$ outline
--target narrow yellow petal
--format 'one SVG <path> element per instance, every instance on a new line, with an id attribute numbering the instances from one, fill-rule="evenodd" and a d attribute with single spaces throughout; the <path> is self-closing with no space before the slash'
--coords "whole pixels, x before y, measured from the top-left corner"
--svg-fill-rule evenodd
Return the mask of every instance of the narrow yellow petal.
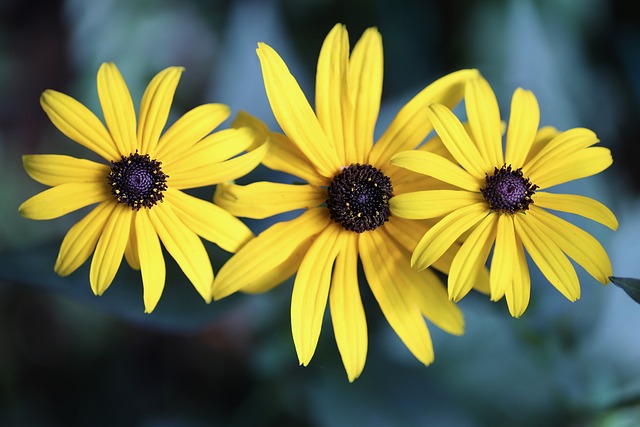
<path id="1" fill-rule="evenodd" d="M 280 268 L 306 241 L 322 231 L 331 221 L 326 208 L 315 208 L 307 211 L 298 217 L 290 221 L 276 223 L 250 241 L 223 265 L 218 273 L 214 286 L 213 295 L 216 301 L 248 286 L 267 287 L 272 284 L 271 280 L 274 276 L 271 272 Z"/>
<path id="2" fill-rule="evenodd" d="M 137 213 L 132 216 L 132 221 L 129 236 L 129 240 L 125 249 L 124 255 L 127 263 L 133 270 L 140 270 L 140 262 L 138 250 L 138 244 L 136 236 L 137 230 L 136 232 L 135 224 Z"/>
<path id="3" fill-rule="evenodd" d="M 410 281 L 415 277 L 408 277 L 403 274 L 407 271 L 401 268 L 402 263 L 408 263 L 407 257 L 397 250 L 398 246 L 390 247 L 390 242 L 384 240 L 384 234 L 376 232 L 366 232 L 359 235 L 359 253 L 368 283 L 385 317 L 396 333 L 415 357 L 426 365 L 430 364 L 434 358 L 433 349 L 429 332 L 420 308 L 416 302 L 412 287 L 416 286 Z"/>
<path id="4" fill-rule="evenodd" d="M 472 133 L 473 139 L 483 159 L 487 159 L 489 164 L 500 167 L 504 162 L 502 147 L 502 137 L 500 113 L 496 97 L 488 82 L 482 77 L 478 75 L 478 78 L 470 80 L 467 84 L 465 90 L 465 100 L 467 116 Z"/>
<path id="5" fill-rule="evenodd" d="M 484 181 L 479 179 L 457 165 L 440 155 L 429 152 L 416 150 L 400 152 L 391 158 L 391 164 L 402 167 L 420 174 L 426 175 L 469 191 L 479 191 Z"/>
<path id="6" fill-rule="evenodd" d="M 525 311 L 528 306 L 530 299 L 530 290 L 531 286 L 528 266 L 522 242 L 520 238 L 516 235 L 516 253 L 517 261 L 514 265 L 514 279 L 511 286 L 507 286 L 505 290 L 505 296 L 510 314 L 516 318 L 520 317 Z"/>
<path id="7" fill-rule="evenodd" d="M 110 171 L 109 166 L 88 160 L 75 158 L 70 156 L 49 154 L 44 155 L 22 155 L 23 165 L 29 176 L 38 182 L 48 186 L 55 186 L 67 183 L 75 183 L 104 182 Z"/>
<path id="8" fill-rule="evenodd" d="M 156 148 L 151 154 L 157 159 L 170 159 L 186 151 L 211 132 L 225 120 L 230 116 L 230 110 L 228 106 L 221 104 L 205 104 L 194 108 L 175 121 L 171 127 L 161 136 Z"/>
<path id="9" fill-rule="evenodd" d="M 98 94 L 105 121 L 111 134 L 120 155 L 125 156 L 135 152 L 137 147 L 136 132 L 136 116 L 134 106 L 128 89 L 124 80 L 115 64 L 111 63 L 103 63 L 99 69 L 97 76 L 97 82 Z"/>
<path id="10" fill-rule="evenodd" d="M 392 214 L 409 219 L 424 219 L 440 217 L 460 208 L 485 201 L 481 194 L 463 190 L 431 190 L 427 191 L 418 191 L 410 193 L 400 194 L 390 199 L 389 204 Z"/>
<path id="11" fill-rule="evenodd" d="M 42 108 L 55 126 L 65 135 L 72 140 L 96 153 L 108 161 L 120 159 L 120 154 L 111 136 L 100 120 L 89 110 L 83 105 L 69 96 L 53 90 L 45 90 L 41 96 L 40 101 Z"/>
<path id="12" fill-rule="evenodd" d="M 336 24 L 324 40 L 318 59 L 316 78 L 316 112 L 318 120 L 327 137 L 331 138 L 335 147 L 338 159 L 341 165 L 348 164 L 345 155 L 344 127 L 343 122 L 351 112 L 348 105 L 347 80 L 347 75 L 349 52 L 349 42 L 347 30 L 343 24 Z M 347 98 L 344 103 L 342 97 Z"/>
<path id="13" fill-rule="evenodd" d="M 340 248 L 339 239 L 341 232 L 340 225 L 332 223 L 320 233 L 311 246 L 302 261 L 294 282 L 291 303 L 291 323 L 293 340 L 300 364 L 306 366 L 310 361 L 315 351 L 320 333 L 332 277 L 332 268 Z"/>
<path id="14" fill-rule="evenodd" d="M 184 273 L 194 286 L 198 292 L 208 304 L 211 300 L 211 291 L 213 279 L 213 272 L 209 257 L 200 238 L 182 222 L 169 203 L 161 203 L 149 210 L 149 217 L 153 226 L 165 247 L 178 264 Z"/>
<path id="15" fill-rule="evenodd" d="M 108 218 L 103 228 L 95 249 L 90 268 L 90 284 L 95 295 L 102 295 L 112 282 L 121 264 L 125 248 L 128 241 L 133 210 L 123 205 L 117 205 Z"/>
<path id="16" fill-rule="evenodd" d="M 487 203 L 483 202 L 473 204 L 459 209 L 446 216 L 433 227 L 421 238 L 414 251 L 411 260 L 411 265 L 418 270 L 422 270 L 428 267 L 445 253 L 457 239 L 461 235 L 478 222 L 489 213 Z"/>
<path id="17" fill-rule="evenodd" d="M 72 273 L 84 263 L 94 251 L 97 242 L 104 228 L 107 221 L 112 215 L 113 211 L 118 204 L 112 200 L 108 200 L 99 204 L 88 214 L 73 226 L 69 230 L 65 236 L 61 245 L 54 268 L 54 271 L 59 275 L 64 277 Z"/>
<path id="18" fill-rule="evenodd" d="M 459 190 L 459 187 L 446 183 L 432 177 L 424 175 L 390 164 L 380 170 L 390 178 L 393 186 L 394 194 L 401 194 L 418 191 L 433 190 Z"/>
<path id="19" fill-rule="evenodd" d="M 106 178 L 103 182 L 77 183 L 72 183 L 62 184 L 44 191 L 32 197 L 20 205 L 19 212 L 23 217 L 35 220 L 46 220 L 56 218 L 84 207 L 107 200 L 112 198 Z"/>
<path id="20" fill-rule="evenodd" d="M 336 341 L 349 381 L 353 382 L 361 373 L 365 365 L 368 346 L 368 334 L 365 314 L 360 294 L 357 274 L 358 254 L 357 242 L 358 238 L 356 233 L 348 232 L 342 232 L 338 241 L 341 246 L 335 263 L 329 298 L 332 323 Z"/>
<path id="21" fill-rule="evenodd" d="M 267 96 L 276 119 L 285 133 L 291 140 L 317 168 L 320 174 L 326 177 L 332 177 L 341 165 L 337 156 L 335 147 L 330 138 L 325 133 L 294 77 L 290 73 L 285 63 L 273 49 L 264 43 L 259 43 L 257 51 L 261 66 Z"/>
<path id="22" fill-rule="evenodd" d="M 413 98 L 400 110 L 387 129 L 374 146 L 370 154 L 369 163 L 378 167 L 382 167 L 388 163 L 390 158 L 395 154 L 402 151 L 413 149 L 420 145 L 433 129 L 427 109 L 432 103 L 439 103 L 452 108 L 462 99 L 466 82 L 478 76 L 478 71 L 474 69 L 456 71 L 437 80 L 425 88 Z"/>
<path id="23" fill-rule="evenodd" d="M 168 67 L 156 75 L 150 82 L 145 91 L 141 101 L 139 119 L 137 133 L 137 139 L 141 153 L 146 154 L 154 153 L 161 134 L 166 123 L 177 86 L 184 68 L 182 67 Z"/>
<path id="24" fill-rule="evenodd" d="M 491 262 L 490 275 L 491 301 L 498 301 L 505 293 L 507 288 L 511 287 L 514 280 L 514 270 L 517 266 L 516 249 L 516 239 L 515 235 L 513 215 L 507 214 L 498 215 L 495 242 L 495 246 Z"/>
<path id="25" fill-rule="evenodd" d="M 539 129 L 538 130 L 535 137 L 525 161 L 519 164 L 527 164 L 554 138 L 561 133 L 554 127 L 552 126 L 546 126 Z"/>
<path id="26" fill-rule="evenodd" d="M 558 245 L 562 251 L 584 268 L 591 275 L 602 284 L 607 284 L 612 273 L 612 267 L 608 255 L 602 246 L 593 236 L 576 226 L 554 215 L 547 212 L 543 209 L 531 205 L 532 220 L 536 227 L 545 225 L 546 231 Z"/>
<path id="27" fill-rule="evenodd" d="M 450 298 L 454 301 L 458 301 L 466 295 L 474 286 L 478 281 L 478 277 L 485 264 L 496 237 L 496 227 L 498 216 L 491 214 L 486 216 L 480 221 L 475 229 L 471 232 L 454 257 L 452 262 L 448 279 L 448 293 Z"/>
<path id="28" fill-rule="evenodd" d="M 230 184 L 217 184 L 213 202 L 237 216 L 258 219 L 263 219 L 281 213 L 299 209 L 307 209 L 319 206 L 325 202 L 328 196 L 326 188 L 308 185 L 296 185 L 267 182 L 256 182 L 245 186 Z"/>
<path id="29" fill-rule="evenodd" d="M 580 215 L 586 218 L 596 221 L 615 231 L 618 227 L 618 222 L 614 214 L 603 204 L 591 198 L 578 195 L 568 194 L 557 194 L 539 191 L 534 194 L 533 199 L 535 205 L 544 208 Z"/>
<path id="30" fill-rule="evenodd" d="M 506 163 L 512 165 L 516 168 L 523 165 L 528 156 L 529 151 L 536 137 L 538 129 L 540 117 L 540 112 L 537 100 L 534 94 L 530 91 L 519 88 L 514 93 L 512 98 L 511 109 L 506 142 Z"/>
<path id="31" fill-rule="evenodd" d="M 439 104 L 435 104 L 428 108 L 429 116 L 436 131 L 449 151 L 460 165 L 476 179 L 484 179 L 487 173 L 493 170 L 496 165 L 489 163 L 488 159 L 483 158 L 473 142 L 456 116 L 445 106 Z"/>
<path id="32" fill-rule="evenodd" d="M 515 231 L 520 238 L 529 254 L 540 270 L 550 283 L 560 291 L 565 297 L 571 301 L 577 300 L 580 296 L 580 287 L 578 278 L 574 268 L 571 263 L 560 249 L 555 241 L 536 225 L 535 219 L 531 220 L 535 216 L 531 214 L 514 216 Z"/>
<path id="33" fill-rule="evenodd" d="M 599 140 L 594 132 L 585 128 L 574 128 L 561 133 L 557 135 L 545 145 L 540 150 L 536 156 L 530 159 L 527 163 L 523 165 L 523 169 L 529 176 L 534 175 L 540 170 L 545 169 L 566 158 L 572 156 L 577 152 L 596 144 Z"/>
<path id="34" fill-rule="evenodd" d="M 557 161 L 542 168 L 536 169 L 534 173 L 529 173 L 528 176 L 532 183 L 536 184 L 541 189 L 545 189 L 557 185 L 597 174 L 608 168 L 613 162 L 610 149 L 602 147 L 591 147 L 579 151 L 563 159 L 556 159 Z"/>
<path id="35" fill-rule="evenodd" d="M 254 237 L 250 229 L 241 221 L 224 209 L 212 203 L 191 196 L 181 191 L 169 188 L 166 192 L 165 202 L 170 204 L 174 212 L 189 229 L 206 240 L 213 242 L 226 251 L 235 252 Z"/>
<path id="36" fill-rule="evenodd" d="M 135 225 L 136 237 L 143 284 L 143 297 L 145 309 L 145 313 L 151 313 L 156 306 L 163 292 L 166 276 L 166 269 L 160 241 L 149 216 L 150 209 L 141 209 L 135 217 Z"/>
<path id="37" fill-rule="evenodd" d="M 348 74 L 348 85 L 350 94 L 349 98 L 354 111 L 352 129 L 353 137 L 347 140 L 348 145 L 344 148 L 351 163 L 367 163 L 369 153 L 373 147 L 375 127 L 380 107 L 383 84 L 383 51 L 381 35 L 376 28 L 367 28 L 354 47 L 350 58 Z"/>

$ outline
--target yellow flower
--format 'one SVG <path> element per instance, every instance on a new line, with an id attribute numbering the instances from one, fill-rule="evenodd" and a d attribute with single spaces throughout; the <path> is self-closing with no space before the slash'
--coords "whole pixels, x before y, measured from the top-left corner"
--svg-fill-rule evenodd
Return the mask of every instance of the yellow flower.
<path id="1" fill-rule="evenodd" d="M 263 162 L 267 167 L 299 177 L 309 184 L 299 185 L 258 182 L 246 186 L 222 185 L 217 187 L 214 201 L 236 215 L 254 218 L 264 218 L 280 213 L 301 209 L 306 210 L 294 220 L 276 223 L 247 244 L 222 267 L 214 283 L 214 298 L 219 299 L 238 291 L 257 293 L 271 289 L 296 273 L 291 304 L 291 318 L 293 339 L 300 363 L 306 365 L 310 362 L 317 344 L 328 298 L 336 341 L 349 379 L 357 378 L 364 367 L 368 344 L 366 320 L 359 291 L 357 265 L 360 258 L 369 285 L 389 323 L 415 357 L 425 364 L 431 363 L 434 357 L 431 340 L 423 315 L 450 334 L 463 333 L 463 318 L 457 306 L 447 298 L 446 289 L 432 270 L 419 273 L 411 269 L 409 260 L 419 236 L 428 229 L 427 222 L 407 221 L 389 214 L 388 203 L 391 197 L 421 186 L 428 188 L 438 181 L 392 166 L 388 161 L 394 153 L 417 147 L 433 129 L 425 110 L 433 101 L 452 106 L 461 100 L 465 81 L 478 74 L 476 70 L 466 70 L 451 74 L 428 86 L 402 108 L 375 146 L 374 129 L 380 105 L 383 74 L 383 57 L 381 36 L 375 28 L 367 29 L 350 54 L 348 35 L 344 25 L 336 25 L 324 40 L 317 67 L 315 113 L 280 56 L 268 45 L 260 42 L 257 52 L 261 63 L 266 92 L 274 114 L 285 134 L 270 133 L 264 124 L 247 115 L 239 116 L 239 123 L 251 125 L 270 140 L 270 150 Z M 453 249 L 433 265 L 438 269 L 448 273 Z"/>
<path id="2" fill-rule="evenodd" d="M 153 311 L 162 294 L 166 273 L 160 240 L 203 298 L 210 302 L 213 273 L 210 261 L 199 235 L 232 253 L 254 236 L 242 222 L 220 207 L 186 194 L 180 190 L 210 185 L 242 176 L 257 166 L 267 150 L 266 144 L 250 153 L 233 158 L 254 143 L 254 135 L 250 129 L 231 129 L 209 134 L 230 115 L 227 105 L 207 104 L 193 109 L 178 120 L 161 136 L 183 68 L 169 67 L 156 75 L 147 88 L 142 99 L 138 125 L 132 100 L 125 82 L 114 63 L 105 63 L 100 67 L 97 77 L 98 93 L 107 127 L 90 111 L 75 99 L 49 89 L 41 95 L 41 105 L 55 126 L 69 138 L 93 151 L 106 160 L 108 164 L 61 155 L 24 155 L 23 160 L 25 170 L 34 180 L 51 187 L 27 200 L 18 209 L 24 217 L 37 220 L 53 219 L 87 206 L 98 203 L 88 214 L 71 228 L 63 240 L 54 269 L 61 277 L 71 274 L 93 254 L 90 271 L 90 284 L 94 293 L 99 296 L 110 286 L 124 256 L 132 268 L 141 270 L 144 292 L 145 313 Z"/>
<path id="3" fill-rule="evenodd" d="M 517 89 L 513 95 L 506 139 L 506 151 L 503 155 L 501 123 L 496 97 L 486 80 L 479 77 L 468 82 L 465 91 L 465 100 L 469 126 L 468 132 L 453 113 L 445 106 L 436 104 L 429 107 L 429 114 L 437 133 L 453 158 L 453 162 L 432 153 L 412 151 L 397 154 L 392 160 L 392 164 L 436 178 L 457 188 L 403 194 L 391 200 L 391 212 L 401 217 L 418 219 L 444 217 L 422 237 L 412 256 L 412 265 L 419 270 L 426 268 L 436 260 L 463 234 L 469 233 L 453 261 L 448 279 L 449 296 L 456 302 L 471 289 L 475 272 L 483 266 L 495 241 L 490 268 L 491 299 L 496 301 L 505 296 L 511 315 L 518 318 L 525 310 L 530 298 L 530 279 L 524 248 L 547 279 L 569 300 L 574 301 L 580 297 L 580 286 L 576 272 L 567 256 L 574 260 L 596 279 L 606 285 L 612 272 L 610 261 L 604 249 L 596 239 L 578 227 L 550 213 L 546 209 L 577 214 L 601 223 L 615 230 L 618 222 L 612 212 L 602 204 L 590 198 L 576 195 L 543 192 L 553 186 L 599 173 L 612 164 L 610 149 L 592 146 L 599 141 L 593 131 L 578 127 L 561 133 L 549 127 L 539 129 L 539 108 L 535 96 L 529 91 Z"/>

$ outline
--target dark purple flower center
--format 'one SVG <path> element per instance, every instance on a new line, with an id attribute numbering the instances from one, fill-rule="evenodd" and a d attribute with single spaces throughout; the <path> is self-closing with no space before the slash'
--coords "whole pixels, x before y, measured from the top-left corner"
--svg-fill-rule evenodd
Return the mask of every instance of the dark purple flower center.
<path id="1" fill-rule="evenodd" d="M 327 205 L 331 218 L 345 229 L 359 233 L 377 228 L 390 218 L 389 200 L 393 195 L 391 180 L 379 170 L 369 165 L 352 164 L 344 169 L 334 177 L 328 188 L 328 194 Z"/>
<path id="2" fill-rule="evenodd" d="M 486 175 L 486 186 L 480 190 L 491 210 L 500 213 L 509 213 L 513 214 L 519 212 L 526 211 L 533 202 L 531 198 L 538 186 L 531 183 L 528 178 L 524 178 L 521 168 L 513 170 L 510 166 L 503 165 L 500 169 L 496 168 L 492 176 Z"/>
<path id="3" fill-rule="evenodd" d="M 108 178 L 112 193 L 117 200 L 135 210 L 138 210 L 143 207 L 150 208 L 163 199 L 163 191 L 167 190 L 166 179 L 169 177 L 161 171 L 161 162 L 151 159 L 149 155 L 141 155 L 137 152 L 126 157 L 122 156 L 120 161 L 111 161 L 112 165 Z"/>

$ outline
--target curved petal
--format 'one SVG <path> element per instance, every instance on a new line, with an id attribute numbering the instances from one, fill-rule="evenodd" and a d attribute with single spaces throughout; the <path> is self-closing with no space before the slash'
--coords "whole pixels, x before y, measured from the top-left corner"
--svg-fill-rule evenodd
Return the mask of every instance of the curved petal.
<path id="1" fill-rule="evenodd" d="M 433 129 L 427 110 L 428 106 L 434 103 L 439 103 L 452 108 L 462 99 L 466 82 L 478 76 L 478 71 L 474 69 L 453 72 L 437 80 L 425 88 L 413 98 L 400 110 L 387 129 L 374 146 L 369 157 L 369 163 L 379 168 L 387 164 L 392 156 L 399 152 L 415 148 L 421 143 Z"/>
<path id="2" fill-rule="evenodd" d="M 315 240 L 304 257 L 298 270 L 294 283 L 291 302 L 291 323 L 293 339 L 300 365 L 307 366 L 314 354 L 320 333 L 330 286 L 333 266 L 341 245 L 341 227 L 333 222 L 321 232 Z"/>
<path id="3" fill-rule="evenodd" d="M 91 288 L 96 295 L 102 295 L 105 290 L 110 286 L 121 264 L 125 248 L 128 241 L 133 210 L 123 205 L 117 205 L 108 218 L 103 228 L 95 249 L 92 260 L 90 270 L 90 280 Z"/>
<path id="4" fill-rule="evenodd" d="M 221 104 L 205 104 L 194 108 L 175 121 L 171 127 L 161 136 L 153 153 L 153 157 L 157 159 L 171 159 L 185 152 L 220 125 L 225 120 L 230 116 L 230 110 L 228 106 Z"/>
<path id="5" fill-rule="evenodd" d="M 469 235 L 453 259 L 448 278 L 448 293 L 450 298 L 454 301 L 458 301 L 466 295 L 474 286 L 478 282 L 478 277 L 485 264 L 496 237 L 496 226 L 499 216 L 490 214 L 486 216 L 479 222 L 477 226 Z"/>
<path id="6" fill-rule="evenodd" d="M 484 159 L 458 119 L 447 107 L 439 104 L 433 104 L 428 109 L 429 116 L 437 133 L 441 138 L 447 148 L 461 166 L 468 172 L 477 179 L 484 179 L 487 172 L 492 171 L 495 166 L 489 163 L 488 159 Z"/>
<path id="7" fill-rule="evenodd" d="M 411 260 L 411 265 L 418 270 L 422 270 L 428 267 L 443 255 L 460 236 L 487 215 L 489 212 L 486 202 L 482 202 L 460 208 L 446 216 L 433 227 L 421 238 L 414 251 Z"/>
<path id="8" fill-rule="evenodd" d="M 424 219 L 440 217 L 460 208 L 485 201 L 480 193 L 475 193 L 464 190 L 429 190 L 427 191 L 418 191 L 410 193 L 400 194 L 391 198 L 389 204 L 392 213 L 403 218 L 412 219 Z"/>
<path id="9" fill-rule="evenodd" d="M 223 162 L 212 165 L 208 164 L 187 170 L 181 170 L 178 176 L 170 176 L 169 182 L 173 189 L 186 189 L 206 186 L 236 179 L 242 177 L 259 165 L 269 148 L 269 144 L 265 142 L 262 146 L 248 153 L 244 154 Z"/>
<path id="10" fill-rule="evenodd" d="M 257 53 L 260 60 L 266 92 L 274 114 L 283 131 L 316 167 L 320 174 L 326 177 L 332 177 L 341 165 L 337 156 L 335 146 L 331 140 L 325 133 L 298 84 L 279 55 L 270 47 L 263 43 L 259 43 Z"/>
<path id="11" fill-rule="evenodd" d="M 501 166 L 504 162 L 502 147 L 502 137 L 500 113 L 496 97 L 488 82 L 483 77 L 479 76 L 478 78 L 470 80 L 465 87 L 465 101 L 468 120 L 472 133 L 474 141 L 483 159 L 486 159 L 490 165 L 497 166 Z"/>
<path id="12" fill-rule="evenodd" d="M 599 142 L 599 140 L 594 132 L 585 128 L 574 128 L 561 133 L 557 135 L 545 145 L 540 150 L 537 155 L 529 160 L 523 167 L 528 175 L 533 175 L 539 170 L 546 169 L 556 163 L 574 155 L 575 153 L 583 150 Z"/>
<path id="13" fill-rule="evenodd" d="M 141 154 L 149 154 L 154 153 L 161 134 L 166 124 L 177 86 L 184 68 L 182 67 L 168 67 L 160 72 L 151 80 L 144 93 L 141 102 L 137 133 L 137 140 Z"/>
<path id="14" fill-rule="evenodd" d="M 281 213 L 299 209 L 307 209 L 319 206 L 325 202 L 328 196 L 326 188 L 308 185 L 296 185 L 267 182 L 256 182 L 245 186 L 230 184 L 217 184 L 213 202 L 237 216 L 259 219 L 263 219 Z"/>
<path id="15" fill-rule="evenodd" d="M 353 382 L 361 373 L 365 365 L 368 346 L 368 335 L 366 319 L 359 289 L 357 270 L 358 261 L 357 234 L 350 232 L 343 232 L 339 239 L 340 249 L 336 259 L 329 296 L 331 317 L 336 341 L 349 381 Z"/>
<path id="16" fill-rule="evenodd" d="M 135 224 L 136 238 L 138 245 L 137 249 L 139 256 L 143 286 L 143 298 L 145 309 L 145 313 L 151 313 L 155 308 L 163 292 L 166 276 L 166 269 L 160 241 L 149 216 L 150 209 L 141 209 L 135 217 Z"/>
<path id="17" fill-rule="evenodd" d="M 138 250 L 138 244 L 136 234 L 135 222 L 137 215 L 138 210 L 132 217 L 132 221 L 129 236 L 129 240 L 125 249 L 124 255 L 127 263 L 133 270 L 140 270 L 140 262 Z"/>
<path id="18" fill-rule="evenodd" d="M 167 250 L 174 259 L 202 297 L 208 304 L 211 300 L 211 291 L 213 279 L 213 272 L 209 257 L 202 242 L 198 236 L 185 225 L 169 203 L 161 203 L 150 209 L 148 215 L 152 225 Z"/>
<path id="19" fill-rule="evenodd" d="M 530 162 L 548 143 L 560 133 L 555 127 L 551 126 L 546 126 L 539 129 L 538 130 L 525 160 L 522 164 L 526 164 Z"/>
<path id="20" fill-rule="evenodd" d="M 528 175 L 529 179 L 541 189 L 545 189 L 557 185 L 597 174 L 608 168 L 613 162 L 610 149 L 602 147 L 591 147 L 577 152 L 563 159 L 558 159 L 554 164 L 550 164 L 536 170 Z"/>
<path id="21" fill-rule="evenodd" d="M 571 263 L 560 249 L 555 241 L 536 225 L 534 215 L 529 214 L 525 215 L 515 215 L 514 220 L 515 230 L 529 254 L 540 270 L 550 283 L 568 299 L 575 302 L 580 296 L 580 287 L 578 278 L 574 268 Z"/>
<path id="22" fill-rule="evenodd" d="M 184 193 L 180 190 L 168 189 L 166 193 L 165 202 L 170 204 L 174 212 L 191 231 L 209 241 L 213 242 L 226 251 L 235 252 L 254 237 L 250 229 L 241 221 L 224 209 L 214 204 L 194 197 Z"/>
<path id="23" fill-rule="evenodd" d="M 98 163 L 88 160 L 75 158 L 70 156 L 49 154 L 44 155 L 23 155 L 22 158 L 24 168 L 31 178 L 45 185 L 51 186 L 55 186 L 67 183 L 75 183 L 104 182 L 109 174 L 110 168 L 106 165 Z"/>
<path id="24" fill-rule="evenodd" d="M 544 208 L 580 215 L 584 217 L 600 223 L 615 231 L 618 227 L 618 222 L 614 214 L 603 204 L 591 198 L 578 195 L 568 194 L 557 194 L 545 192 L 536 192 L 532 198 L 535 205 Z"/>
<path id="25" fill-rule="evenodd" d="M 513 279 L 511 286 L 507 286 L 505 290 L 505 298 L 511 315 L 516 318 L 520 317 L 524 312 L 529 304 L 531 287 L 529 271 L 522 242 L 520 238 L 516 235 L 516 253 L 517 261 L 514 265 L 514 272 Z"/>
<path id="26" fill-rule="evenodd" d="M 547 233 L 557 244 L 561 250 L 585 269 L 590 275 L 603 284 L 607 284 L 612 273 L 612 267 L 608 255 L 602 246 L 593 236 L 576 226 L 540 208 L 532 206 L 533 222 L 538 226 L 544 226 Z"/>
<path id="27" fill-rule="evenodd" d="M 420 308 L 417 304 L 414 295 L 412 277 L 404 276 L 407 270 L 399 268 L 402 263 L 408 264 L 408 259 L 398 248 L 391 239 L 385 240 L 383 233 L 373 232 L 367 232 L 359 234 L 359 253 L 368 283 L 385 317 L 391 326 L 414 356 L 426 365 L 430 364 L 434 358 L 433 349 L 429 332 Z"/>
<path id="28" fill-rule="evenodd" d="M 65 135 L 72 140 L 96 153 L 108 161 L 120 159 L 120 154 L 113 139 L 100 120 L 82 104 L 65 94 L 52 90 L 45 90 L 41 96 L 40 102 L 43 109 L 53 124 Z"/>
<path id="29" fill-rule="evenodd" d="M 136 137 L 136 116 L 134 106 L 128 89 L 124 80 L 115 64 L 111 63 L 103 63 L 99 69 L 97 76 L 97 82 L 98 94 L 105 121 L 114 141 L 120 155 L 125 157 L 134 152 L 138 148 Z"/>
<path id="30" fill-rule="evenodd" d="M 108 200 L 112 198 L 106 178 L 103 182 L 77 183 L 69 183 L 56 186 L 46 190 L 32 197 L 20 205 L 18 209 L 20 213 L 23 217 L 35 220 L 46 220 L 60 217 L 83 207 Z"/>
<path id="31" fill-rule="evenodd" d="M 97 242 L 109 218 L 113 216 L 112 214 L 117 205 L 117 202 L 110 200 L 99 204 L 88 214 L 69 229 L 62 242 L 54 268 L 54 271 L 59 275 L 64 277 L 72 273 L 84 263 L 94 251 Z"/>
<path id="32" fill-rule="evenodd" d="M 478 192 L 482 185 L 483 181 L 473 176 L 466 171 L 447 159 L 436 154 L 430 152 L 414 150 L 397 153 L 391 159 L 392 164 L 421 174 L 426 175 L 466 190 Z"/>
<path id="33" fill-rule="evenodd" d="M 516 239 L 512 214 L 500 214 L 498 218 L 496 230 L 495 245 L 490 268 L 490 277 L 491 301 L 498 301 L 505 293 L 507 288 L 511 287 L 513 283 L 517 264 Z"/>
<path id="34" fill-rule="evenodd" d="M 347 75 L 349 52 L 349 45 L 348 34 L 344 25 L 336 24 L 324 40 L 318 59 L 316 78 L 316 110 L 317 118 L 326 135 L 333 141 L 340 164 L 344 165 L 348 164 L 346 159 L 345 148 L 345 124 L 349 124 L 349 116 L 352 111 L 348 104 L 347 81 Z"/>
<path id="35" fill-rule="evenodd" d="M 290 221 L 276 223 L 250 241 L 223 265 L 218 273 L 214 286 L 213 295 L 216 300 L 223 298 L 237 291 L 249 286 L 260 287 L 270 287 L 274 275 L 273 271 L 280 269 L 282 264 L 295 254 L 300 246 L 305 242 L 325 229 L 331 221 L 326 208 L 315 208 L 307 211 L 295 219 Z"/>
<path id="36" fill-rule="evenodd" d="M 354 47 L 349 63 L 348 78 L 349 96 L 353 110 L 352 141 L 347 140 L 348 144 L 345 148 L 348 162 L 353 163 L 367 163 L 369 153 L 373 147 L 375 127 L 380 107 L 383 84 L 383 52 L 381 35 L 376 28 L 367 28 Z"/>
<path id="37" fill-rule="evenodd" d="M 506 142 L 506 163 L 512 165 L 516 168 L 521 167 L 527 158 L 531 147 L 536 137 L 540 119 L 540 112 L 537 100 L 534 94 L 530 91 L 519 88 L 514 92 L 512 99 L 511 109 Z"/>

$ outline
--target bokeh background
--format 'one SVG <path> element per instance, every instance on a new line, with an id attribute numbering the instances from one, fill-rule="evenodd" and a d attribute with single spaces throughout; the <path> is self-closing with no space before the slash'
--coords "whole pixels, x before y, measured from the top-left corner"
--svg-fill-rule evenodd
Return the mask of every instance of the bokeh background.
<path id="1" fill-rule="evenodd" d="M 0 9 L 0 426 L 131 426 L 148 427 L 251 426 L 640 426 L 640 307 L 614 285 L 603 287 L 579 268 L 583 298 L 570 304 L 533 268 L 532 304 L 521 319 L 510 318 L 504 301 L 494 304 L 473 294 L 462 300 L 468 330 L 463 337 L 449 336 L 431 327 L 437 360 L 427 368 L 414 359 L 387 324 L 368 289 L 362 287 L 370 335 L 368 362 L 360 379 L 349 385 L 336 348 L 330 322 L 326 322 L 315 357 L 308 368 L 298 367 L 289 327 L 290 281 L 264 296 L 236 295 L 206 306 L 168 256 L 169 275 L 166 292 L 153 315 L 143 315 L 140 278 L 124 264 L 111 287 L 100 299 L 90 294 L 87 265 L 66 279 L 58 278 L 52 271 L 61 238 L 82 212 L 44 223 L 20 218 L 17 206 L 44 188 L 27 177 L 19 157 L 24 153 L 89 154 L 55 130 L 39 106 L 39 94 L 49 87 L 69 94 L 100 114 L 94 79 L 100 63 L 114 60 L 125 77 L 137 106 L 149 78 L 168 65 L 186 66 L 169 120 L 204 102 L 221 102 L 251 112 L 277 128 L 265 97 L 255 43 L 265 40 L 281 54 L 311 100 L 315 67 L 322 40 L 336 22 L 347 24 L 352 44 L 368 26 L 377 26 L 383 35 L 385 62 L 383 104 L 377 130 L 382 131 L 402 105 L 427 84 L 450 71 L 472 67 L 480 69 L 498 95 L 503 117 L 507 117 L 511 94 L 518 85 L 535 91 L 541 106 L 541 124 L 565 129 L 582 126 L 593 129 L 613 152 L 614 166 L 600 175 L 568 184 L 557 190 L 588 195 L 605 203 L 617 214 L 621 227 L 615 233 L 595 223 L 575 217 L 570 219 L 596 236 L 610 253 L 615 276 L 640 277 L 640 170 L 638 166 L 640 139 L 640 19 L 631 2 L 598 0 L 448 0 L 444 1 L 384 0 L 153 0 L 53 1 L 1 0 Z M 216 271 L 229 255 L 208 245 Z M 271 179 L 270 171 L 260 167 L 243 181 Z M 247 221 L 256 233 L 268 226 L 270 221 Z M 210 199 L 213 187 L 198 194 Z"/>

